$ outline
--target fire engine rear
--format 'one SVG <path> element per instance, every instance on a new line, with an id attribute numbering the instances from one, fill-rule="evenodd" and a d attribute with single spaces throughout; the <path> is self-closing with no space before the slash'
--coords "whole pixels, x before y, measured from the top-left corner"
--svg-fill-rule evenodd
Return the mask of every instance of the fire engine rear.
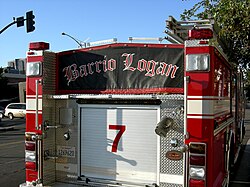
<path id="1" fill-rule="evenodd" d="M 237 160 L 244 133 L 244 101 L 242 77 L 241 73 L 234 70 L 221 50 L 211 43 L 214 34 L 211 27 L 207 28 L 202 28 L 200 23 L 194 22 L 190 29 L 187 39 L 184 44 L 115 43 L 55 53 L 48 51 L 50 45 L 44 42 L 30 43 L 29 50 L 27 54 L 27 84 L 26 99 L 27 105 L 25 143 L 26 182 L 19 186 L 113 186 L 176 187 L 220 187 L 229 185 L 230 170 Z M 184 22 L 176 22 L 171 16 L 167 23 L 169 28 L 173 25 L 177 25 L 179 30 Z M 169 34 L 173 41 L 179 43 L 182 38 Z"/>

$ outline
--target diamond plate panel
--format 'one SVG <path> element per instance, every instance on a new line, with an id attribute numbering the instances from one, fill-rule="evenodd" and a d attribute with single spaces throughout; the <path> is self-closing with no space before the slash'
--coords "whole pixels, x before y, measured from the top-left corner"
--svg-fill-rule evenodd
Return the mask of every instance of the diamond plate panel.
<path id="1" fill-rule="evenodd" d="M 208 46 L 210 45 L 208 44 L 200 44 L 200 40 L 186 40 L 185 42 L 185 46 L 188 47 L 196 47 L 203 46 L 201 47 Z M 209 41 L 208 39 L 207 41 Z"/>
<path id="2" fill-rule="evenodd" d="M 177 184 L 170 184 L 164 183 L 160 183 L 160 185 L 158 186 L 163 187 L 183 187 L 183 185 Z"/>
<path id="3" fill-rule="evenodd" d="M 167 132 L 167 137 L 161 137 L 160 142 L 161 146 L 160 155 L 160 173 L 169 174 L 179 175 L 183 175 L 184 165 L 184 159 L 178 160 L 179 161 L 173 160 L 171 160 L 166 157 L 166 153 L 169 151 L 174 150 L 180 150 L 180 146 L 182 146 L 184 142 L 184 118 L 183 114 L 181 110 L 184 104 L 183 95 L 168 95 L 166 96 L 161 98 L 162 102 L 161 107 L 161 118 L 165 117 L 166 116 L 171 118 L 174 119 L 174 123 L 172 127 L 168 133 Z M 178 145 L 177 147 L 173 147 L 170 143 L 170 142 L 172 138 L 173 138 L 177 139 Z"/>
<path id="4" fill-rule="evenodd" d="M 44 53 L 44 57 L 43 66 L 47 68 L 43 68 L 43 94 L 55 94 L 56 84 L 56 54 L 54 53 L 45 51 Z"/>

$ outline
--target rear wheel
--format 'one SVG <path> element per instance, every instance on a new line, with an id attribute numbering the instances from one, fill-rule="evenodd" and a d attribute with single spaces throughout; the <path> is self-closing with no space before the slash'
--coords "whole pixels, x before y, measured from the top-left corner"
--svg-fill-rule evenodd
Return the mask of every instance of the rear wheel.
<path id="1" fill-rule="evenodd" d="M 10 120 L 13 120 L 14 118 L 13 114 L 11 113 L 9 113 L 8 116 Z"/>
<path id="2" fill-rule="evenodd" d="M 230 143 L 230 147 L 229 162 L 229 166 L 230 174 L 233 175 L 234 173 L 234 144 L 233 135 Z"/>
<path id="3" fill-rule="evenodd" d="M 230 179 L 233 177 L 234 173 L 234 144 L 233 135 L 231 138 L 229 150 L 228 161 L 228 172 L 227 179 L 227 183 L 226 187 L 229 187 Z"/>

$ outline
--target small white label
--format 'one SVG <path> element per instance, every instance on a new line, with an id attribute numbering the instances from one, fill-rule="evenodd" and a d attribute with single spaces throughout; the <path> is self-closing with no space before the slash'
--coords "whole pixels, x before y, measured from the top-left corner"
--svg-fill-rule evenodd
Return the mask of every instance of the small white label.
<path id="1" fill-rule="evenodd" d="M 63 146 L 57 146 L 57 156 L 62 157 L 75 158 L 75 147 Z"/>

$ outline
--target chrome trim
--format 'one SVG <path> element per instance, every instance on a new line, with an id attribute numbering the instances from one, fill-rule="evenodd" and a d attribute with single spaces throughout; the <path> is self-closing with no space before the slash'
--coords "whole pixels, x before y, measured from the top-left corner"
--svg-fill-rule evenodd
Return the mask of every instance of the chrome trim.
<path id="1" fill-rule="evenodd" d="M 234 122 L 234 118 L 233 117 L 225 121 L 221 124 L 220 123 L 219 127 L 214 130 L 214 136 L 215 136 L 228 126 Z"/>
<path id="2" fill-rule="evenodd" d="M 154 94 L 136 95 L 133 94 L 129 95 L 131 94 L 68 94 L 64 95 L 49 95 L 48 98 L 51 99 L 160 99 Z"/>

